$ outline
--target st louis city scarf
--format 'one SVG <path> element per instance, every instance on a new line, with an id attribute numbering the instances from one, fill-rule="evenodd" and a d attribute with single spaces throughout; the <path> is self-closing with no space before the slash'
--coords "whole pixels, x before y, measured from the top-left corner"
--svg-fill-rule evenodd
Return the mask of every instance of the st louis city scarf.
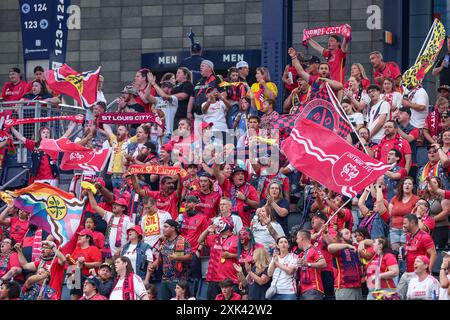
<path id="1" fill-rule="evenodd" d="M 43 117 L 35 118 L 15 119 L 11 119 L 5 120 L 5 125 L 4 123 L 5 128 L 10 128 L 10 127 L 22 124 L 29 124 L 36 123 L 49 122 L 61 120 L 72 121 L 81 124 L 84 122 L 84 116 L 82 115 L 77 115 L 73 116 L 63 116 Z"/>

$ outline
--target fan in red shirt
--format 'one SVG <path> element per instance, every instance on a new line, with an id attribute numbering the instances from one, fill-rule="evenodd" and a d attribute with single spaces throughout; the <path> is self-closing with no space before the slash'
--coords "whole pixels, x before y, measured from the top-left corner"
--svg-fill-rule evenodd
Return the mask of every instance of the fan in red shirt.
<path id="1" fill-rule="evenodd" d="M 334 257 L 333 264 L 334 262 L 334 274 L 336 294 L 336 300 L 362 300 L 361 283 L 362 269 L 356 250 L 352 243 L 352 232 L 348 229 L 343 229 L 338 232 L 337 237 L 338 243 L 333 243 L 328 245 L 328 250 Z"/>
<path id="2" fill-rule="evenodd" d="M 299 256 L 299 269 L 298 267 L 300 284 L 301 300 L 323 300 L 324 295 L 324 291 L 321 274 L 321 270 L 326 268 L 327 264 L 325 259 L 321 252 L 311 242 L 311 232 L 306 230 L 301 230 L 297 233 L 297 237 L 296 241 L 298 246 L 302 251 Z"/>
<path id="3" fill-rule="evenodd" d="M 200 200 L 196 207 L 199 212 L 204 215 L 209 219 L 214 218 L 217 214 L 219 206 L 220 198 L 220 194 L 213 190 L 214 186 L 210 176 L 206 173 L 202 173 L 199 178 L 200 189 L 192 192 L 191 195 L 195 196 Z"/>
<path id="4" fill-rule="evenodd" d="M 210 257 L 206 279 L 208 283 L 208 289 L 207 294 L 208 300 L 214 300 L 216 296 L 220 293 L 219 283 L 227 278 L 231 279 L 234 284 L 238 285 L 238 278 L 237 273 L 234 267 L 234 263 L 237 263 L 238 240 L 238 236 L 233 233 L 233 227 L 231 222 L 229 219 L 221 218 L 219 225 L 210 225 L 200 236 L 198 242 L 203 243 L 206 239 L 206 245 L 210 250 Z"/>
<path id="5" fill-rule="evenodd" d="M 372 83 L 371 82 L 367 76 L 364 68 L 362 64 L 358 63 L 353 63 L 350 70 L 351 73 L 350 76 L 355 78 L 356 80 L 360 82 L 360 86 L 361 85 L 363 90 L 367 90 L 368 86 Z M 347 89 L 349 88 L 349 81 L 347 80 L 344 85 L 344 88 Z"/>
<path id="6" fill-rule="evenodd" d="M 107 298 L 103 296 L 98 293 L 98 289 L 100 286 L 100 280 L 94 276 L 89 276 L 85 281 L 83 285 L 83 296 L 78 300 L 108 300 Z"/>
<path id="7" fill-rule="evenodd" d="M 419 228 L 424 231 L 431 235 L 433 230 L 434 230 L 436 223 L 434 219 L 429 213 L 430 208 L 430 204 L 427 200 L 423 199 L 419 199 L 411 213 L 415 214 L 418 218 Z"/>
<path id="8" fill-rule="evenodd" d="M 27 82 L 22 80 L 21 70 L 17 68 L 12 68 L 9 72 L 9 76 L 10 82 L 5 83 L 2 89 L 1 98 L 5 101 L 19 101 L 23 96 L 23 95 L 27 93 L 28 86 Z"/>
<path id="9" fill-rule="evenodd" d="M 215 300 L 242 300 L 242 299 L 241 295 L 235 292 L 233 288 L 234 284 L 232 280 L 227 278 L 220 282 L 220 288 L 222 293 L 218 294 L 215 298 Z"/>
<path id="10" fill-rule="evenodd" d="M 132 175 L 132 183 L 136 193 L 143 197 L 153 197 L 156 201 L 156 207 L 160 210 L 169 212 L 173 220 L 177 220 L 178 216 L 178 203 L 181 197 L 182 185 L 179 178 L 177 190 L 175 190 L 175 183 L 174 179 L 168 176 L 164 176 L 161 180 L 160 191 L 150 191 L 142 189 L 137 180 L 136 176 Z"/>
<path id="11" fill-rule="evenodd" d="M 244 169 L 236 166 L 230 178 L 231 183 L 222 185 L 225 196 L 231 199 L 232 203 L 232 214 L 238 214 L 242 221 L 244 226 L 249 228 L 252 214 L 257 207 L 258 207 L 259 201 L 258 195 L 256 189 L 248 183 L 248 172 Z M 215 170 L 218 170 L 218 166 L 214 166 Z M 221 174 L 216 172 L 216 177 Z"/>
<path id="12" fill-rule="evenodd" d="M 431 270 L 437 258 L 437 255 L 434 242 L 431 236 L 426 232 L 420 229 L 419 226 L 418 217 L 413 214 L 407 214 L 403 220 L 403 230 L 406 234 L 406 244 L 404 248 L 404 253 L 399 257 L 406 260 L 406 271 L 402 276 L 397 286 L 397 291 L 404 299 L 406 296 L 409 282 L 412 277 L 416 276 L 414 272 L 415 271 L 414 264 L 416 258 L 422 255 L 427 257 L 431 260 L 429 266 Z"/>
<path id="13" fill-rule="evenodd" d="M 379 289 L 394 292 L 396 287 L 394 279 L 399 273 L 399 269 L 397 260 L 390 250 L 388 240 L 383 237 L 378 237 L 373 241 L 369 239 L 364 241 L 369 245 L 372 245 L 375 255 L 368 264 L 366 271 L 366 282 L 369 289 L 368 300 L 374 300 L 372 292 Z M 379 269 L 378 273 L 378 280 L 377 277 L 377 269 Z"/>
<path id="14" fill-rule="evenodd" d="M 21 243 L 28 229 L 29 225 L 29 213 L 19 209 L 12 207 L 6 207 L 0 215 L 0 224 L 2 225 L 9 226 L 9 234 L 12 239 L 17 243 Z M 9 212 L 10 213 L 14 211 L 19 211 L 17 216 L 8 217 Z"/>
<path id="15" fill-rule="evenodd" d="M 6 238 L 1 242 L 0 257 L 0 280 L 5 281 L 12 280 L 10 279 L 16 278 L 16 280 L 23 281 L 23 276 L 19 279 L 16 276 L 21 275 L 22 271 L 21 265 L 19 261 L 18 254 L 13 251 L 13 239 Z"/>
<path id="16" fill-rule="evenodd" d="M 183 215 L 183 221 L 180 228 L 181 230 L 181 235 L 188 241 L 191 246 L 192 252 L 196 252 L 199 247 L 198 239 L 203 231 L 207 229 L 209 225 L 209 219 L 205 215 L 200 213 L 197 208 L 199 201 L 198 197 L 190 195 L 186 197 L 185 206 L 185 212 Z"/>
<path id="17" fill-rule="evenodd" d="M 333 35 L 328 39 L 328 49 L 324 48 L 315 41 L 311 39 L 307 42 L 314 49 L 324 56 L 327 60 L 328 64 L 330 65 L 331 79 L 339 82 L 342 84 L 344 83 L 345 73 L 345 65 L 348 48 L 348 43 L 345 37 L 343 41 L 339 36 Z"/>
<path id="18" fill-rule="evenodd" d="M 148 79 L 148 75 L 151 74 L 150 69 L 144 68 L 137 71 L 134 80 L 133 85 L 139 95 L 135 97 L 136 102 L 140 105 L 144 106 L 145 113 L 151 112 L 151 106 L 149 101 L 146 96 L 149 90 L 152 96 L 156 96 L 156 92 L 154 88 L 150 84 Z"/>
<path id="19" fill-rule="evenodd" d="M 408 141 L 402 138 L 398 132 L 398 124 L 394 121 L 390 120 L 385 123 L 384 128 L 385 137 L 379 143 L 376 148 L 375 154 L 375 158 L 385 163 L 388 163 L 388 154 L 392 149 L 396 149 L 401 152 L 402 156 L 398 164 L 401 167 L 405 168 L 406 171 L 409 172 L 412 162 L 412 153 L 410 145 Z"/>
<path id="20" fill-rule="evenodd" d="M 334 197 L 334 199 L 330 199 L 329 196 L 325 195 L 324 191 L 317 191 L 316 194 L 316 201 L 317 207 L 321 212 L 326 214 L 329 218 L 333 215 L 335 211 L 347 202 L 348 198 L 337 194 Z M 353 226 L 353 216 L 351 210 L 352 203 L 350 201 L 334 216 L 328 226 L 330 232 L 334 231 L 336 233 L 345 228 L 352 230 Z"/>
<path id="21" fill-rule="evenodd" d="M 378 84 L 381 88 L 383 83 L 384 79 L 389 78 L 395 80 L 395 89 L 400 92 L 400 83 L 402 74 L 398 66 L 395 62 L 384 62 L 382 54 L 378 51 L 375 51 L 369 54 L 370 60 L 371 65 L 372 63 L 373 69 L 373 76 L 376 84 Z"/>

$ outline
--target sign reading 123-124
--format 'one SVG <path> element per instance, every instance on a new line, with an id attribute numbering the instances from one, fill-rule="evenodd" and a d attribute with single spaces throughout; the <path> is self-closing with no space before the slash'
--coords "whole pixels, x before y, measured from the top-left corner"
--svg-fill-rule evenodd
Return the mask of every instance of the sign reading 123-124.
<path id="1" fill-rule="evenodd" d="M 20 0 L 20 7 L 22 27 L 22 34 L 25 59 L 43 59 L 48 58 L 51 37 L 49 32 L 51 13 L 46 0 Z"/>

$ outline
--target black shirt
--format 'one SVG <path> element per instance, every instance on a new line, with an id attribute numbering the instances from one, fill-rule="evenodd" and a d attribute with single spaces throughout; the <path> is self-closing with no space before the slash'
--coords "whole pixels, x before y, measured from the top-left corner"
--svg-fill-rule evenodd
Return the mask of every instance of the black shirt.
<path id="1" fill-rule="evenodd" d="M 449 62 L 448 66 L 443 68 L 439 75 L 440 79 L 440 85 L 450 85 L 450 64 Z M 437 62 L 436 67 L 440 67 L 444 59 L 450 60 L 450 54 L 448 53 L 447 53 Z"/>
<path id="2" fill-rule="evenodd" d="M 175 115 L 175 119 L 187 118 L 187 108 L 190 96 L 194 95 L 194 85 L 188 81 L 185 82 L 181 83 L 180 83 L 175 86 L 172 91 L 172 95 L 174 95 L 178 93 L 185 93 L 189 96 L 184 100 L 178 100 L 178 107 Z M 176 129 L 175 126 L 174 129 Z"/>
<path id="3" fill-rule="evenodd" d="M 193 77 L 193 83 L 197 83 L 200 79 L 201 78 L 200 69 L 201 62 L 205 59 L 204 58 L 198 55 L 193 55 L 187 58 L 186 58 L 180 63 L 179 67 L 185 67 L 189 69 L 192 73 Z"/>
<path id="4" fill-rule="evenodd" d="M 206 89 L 210 87 L 214 87 L 218 89 L 219 91 L 223 91 L 218 86 L 221 81 L 216 75 L 213 74 L 208 77 L 209 78 L 203 77 L 196 84 L 194 88 L 194 111 L 198 114 L 202 114 L 201 107 L 203 103 L 207 101 L 206 94 Z"/>

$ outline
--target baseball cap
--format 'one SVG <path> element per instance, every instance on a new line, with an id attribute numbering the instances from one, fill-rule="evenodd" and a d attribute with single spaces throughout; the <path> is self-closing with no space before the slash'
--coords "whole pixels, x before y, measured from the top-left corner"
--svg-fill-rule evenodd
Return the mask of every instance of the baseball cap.
<path id="1" fill-rule="evenodd" d="M 328 220 L 326 215 L 324 213 L 320 212 L 316 212 L 312 214 L 311 217 L 311 218 L 313 217 L 317 217 L 321 219 L 326 222 Z"/>
<path id="2" fill-rule="evenodd" d="M 97 288 L 98 289 L 100 285 L 100 282 L 98 278 L 94 276 L 91 276 L 87 277 L 85 281 L 87 281 Z"/>
<path id="3" fill-rule="evenodd" d="M 448 85 L 440 85 L 437 90 L 439 92 L 442 90 L 446 90 L 450 92 L 450 86 Z"/>
<path id="4" fill-rule="evenodd" d="M 113 202 L 116 204 L 126 207 L 128 207 L 128 205 L 127 201 L 122 197 Z"/>
<path id="5" fill-rule="evenodd" d="M 203 130 L 207 128 L 212 127 L 214 124 L 212 122 L 206 123 L 208 122 L 202 122 L 201 127 L 202 131 Z"/>
<path id="6" fill-rule="evenodd" d="M 191 45 L 191 51 L 196 52 L 202 51 L 201 50 L 202 48 L 200 44 L 201 43 L 195 42 Z"/>
<path id="7" fill-rule="evenodd" d="M 427 257 L 423 255 L 420 255 L 416 257 L 417 260 L 417 258 L 419 259 L 425 264 L 429 266 L 430 264 L 430 259 Z"/>
<path id="8" fill-rule="evenodd" d="M 86 235 L 92 237 L 90 238 L 94 238 L 94 235 L 92 231 L 88 229 L 84 229 L 77 234 L 80 236 L 84 236 Z"/>
<path id="9" fill-rule="evenodd" d="M 249 68 L 249 66 L 247 62 L 245 61 L 240 61 L 236 64 L 236 68 L 238 69 L 247 67 L 245 68 Z"/>
<path id="10" fill-rule="evenodd" d="M 318 65 L 321 61 L 320 58 L 316 56 L 312 56 L 309 60 L 305 61 L 306 63 L 313 64 L 317 63 Z"/>
<path id="11" fill-rule="evenodd" d="M 100 269 L 104 267 L 107 267 L 112 271 L 113 268 L 112 268 L 111 264 L 110 264 L 106 262 L 104 262 L 104 264 L 103 262 L 99 268 Z"/>

